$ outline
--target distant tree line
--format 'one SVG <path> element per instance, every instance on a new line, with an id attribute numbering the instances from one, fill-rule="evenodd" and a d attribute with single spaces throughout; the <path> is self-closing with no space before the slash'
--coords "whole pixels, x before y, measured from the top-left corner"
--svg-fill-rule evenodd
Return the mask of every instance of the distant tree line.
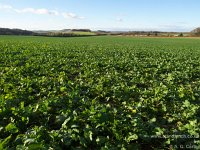
<path id="1" fill-rule="evenodd" d="M 31 31 L 24 30 L 18 29 L 14 29 L 4 28 L 0 28 L 0 35 L 34 35 L 35 33 Z"/>
<path id="2" fill-rule="evenodd" d="M 50 32 L 46 33 L 42 33 L 36 35 L 38 36 L 42 36 L 55 37 L 80 37 L 93 36 L 97 36 L 95 35 L 83 35 L 74 33 L 70 33 L 58 32 Z"/>
<path id="3" fill-rule="evenodd" d="M 89 29 L 73 29 L 69 31 L 73 31 L 71 33 L 69 32 L 50 32 L 38 33 L 26 30 L 17 29 L 1 28 L 0 29 L 0 35 L 28 35 L 32 36 L 30 35 L 37 36 L 43 36 L 58 37 L 73 37 L 88 36 L 93 36 L 91 35 L 86 35 L 74 34 L 73 32 L 91 32 L 91 30 Z"/>
<path id="4" fill-rule="evenodd" d="M 81 32 L 91 32 L 91 30 L 89 29 L 73 29 L 70 31 Z"/>
<path id="5" fill-rule="evenodd" d="M 41 33 L 25 30 L 18 29 L 0 28 L 0 35 L 28 35 L 41 36 L 60 37 L 77 37 L 86 36 L 105 35 L 115 35 L 140 36 L 176 36 L 183 37 L 184 35 L 185 34 L 187 34 L 187 36 L 200 36 L 200 27 L 199 27 L 187 33 L 173 32 L 169 32 L 151 31 L 131 31 L 127 32 L 121 31 L 106 31 L 100 30 L 93 32 L 95 35 L 82 35 L 78 33 L 75 34 L 75 32 L 92 32 L 90 29 L 67 29 L 61 30 L 58 32 L 41 32 Z"/>
<path id="6" fill-rule="evenodd" d="M 191 31 L 192 35 L 195 36 L 200 36 L 200 27 L 197 28 Z"/>

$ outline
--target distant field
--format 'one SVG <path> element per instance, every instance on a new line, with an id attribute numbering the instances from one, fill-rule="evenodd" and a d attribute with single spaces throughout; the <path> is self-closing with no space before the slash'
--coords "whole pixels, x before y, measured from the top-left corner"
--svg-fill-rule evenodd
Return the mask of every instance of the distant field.
<path id="1" fill-rule="evenodd" d="M 97 35 L 95 33 L 91 32 L 79 32 L 75 31 L 77 32 L 71 32 L 71 33 L 79 35 Z"/>
<path id="2" fill-rule="evenodd" d="M 107 150 L 128 149 L 133 150 L 142 149 L 178 149 L 182 144 L 185 148 L 189 145 L 199 150 L 200 141 L 199 137 L 200 127 L 200 39 L 196 38 L 143 38 L 111 36 L 72 38 L 39 37 L 23 36 L 0 36 L 0 149 L 15 149 L 19 150 L 32 149 L 53 149 L 57 150 L 66 149 L 80 149 L 91 150 L 96 149 Z"/>

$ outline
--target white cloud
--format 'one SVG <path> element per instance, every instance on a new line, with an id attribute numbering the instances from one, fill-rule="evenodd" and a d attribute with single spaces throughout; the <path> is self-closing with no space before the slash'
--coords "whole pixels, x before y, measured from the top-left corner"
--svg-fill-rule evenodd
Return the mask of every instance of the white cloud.
<path id="1" fill-rule="evenodd" d="M 54 15 L 59 15 L 60 13 L 58 11 L 54 10 L 50 11 L 49 10 L 49 14 Z"/>
<path id="2" fill-rule="evenodd" d="M 53 10 L 48 10 L 44 8 L 40 9 L 29 8 L 25 8 L 23 9 L 19 10 L 21 9 L 14 9 L 15 12 L 20 13 L 31 13 L 41 15 L 59 15 L 59 13 L 57 11 Z"/>
<path id="3" fill-rule="evenodd" d="M 69 19 L 67 18 L 80 19 L 84 19 L 84 17 L 81 17 L 73 13 L 68 13 L 64 12 L 66 13 L 62 13 L 63 17 Z"/>
<path id="4" fill-rule="evenodd" d="M 7 10 L 12 9 L 12 6 L 8 5 L 4 5 L 0 4 L 0 10 Z"/>
<path id="5" fill-rule="evenodd" d="M 18 13 L 30 13 L 40 15 L 47 15 L 62 16 L 65 18 L 70 19 L 70 18 L 75 19 L 83 19 L 85 18 L 77 15 L 77 14 L 69 12 L 62 12 L 62 13 L 55 10 L 49 10 L 45 8 L 38 9 L 30 8 L 17 9 L 12 7 L 13 6 L 7 5 L 1 5 L 0 3 L 0 10 L 7 10 L 12 11 Z"/>

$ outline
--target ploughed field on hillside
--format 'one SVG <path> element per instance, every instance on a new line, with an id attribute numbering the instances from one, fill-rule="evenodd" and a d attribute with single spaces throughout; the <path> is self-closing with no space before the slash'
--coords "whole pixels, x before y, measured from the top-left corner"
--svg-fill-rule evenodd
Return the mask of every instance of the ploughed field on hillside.
<path id="1" fill-rule="evenodd" d="M 166 148 L 177 149 L 181 146 L 194 146 L 191 148 L 199 148 L 200 142 L 199 136 L 200 128 L 200 39 L 172 38 L 153 38 L 107 37 L 61 38 L 10 36 L 0 36 L 0 149 L 15 149 L 22 150 L 27 148 L 32 149 L 92 149 L 125 149 L 147 149 Z"/>

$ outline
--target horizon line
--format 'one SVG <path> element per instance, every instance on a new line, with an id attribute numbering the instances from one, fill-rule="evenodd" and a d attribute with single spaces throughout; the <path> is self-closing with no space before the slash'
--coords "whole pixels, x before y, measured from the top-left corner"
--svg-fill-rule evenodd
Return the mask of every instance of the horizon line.
<path id="1" fill-rule="evenodd" d="M 56 29 L 58 28 L 54 29 L 29 29 L 13 27 L 12 28 L 8 27 L 0 27 L 0 28 L 13 29 L 25 30 L 30 31 L 53 31 L 68 30 L 81 29 L 85 30 L 88 29 L 92 31 L 98 31 L 102 30 L 100 31 L 115 32 L 142 32 L 140 31 L 147 32 L 184 32 L 182 33 L 192 32 L 192 30 L 189 31 L 189 30 L 178 31 L 178 29 L 176 30 L 161 30 L 154 28 L 146 28 L 142 29 L 134 28 L 136 29 L 132 28 L 75 28 L 77 27 L 73 28 L 64 28 Z"/>

